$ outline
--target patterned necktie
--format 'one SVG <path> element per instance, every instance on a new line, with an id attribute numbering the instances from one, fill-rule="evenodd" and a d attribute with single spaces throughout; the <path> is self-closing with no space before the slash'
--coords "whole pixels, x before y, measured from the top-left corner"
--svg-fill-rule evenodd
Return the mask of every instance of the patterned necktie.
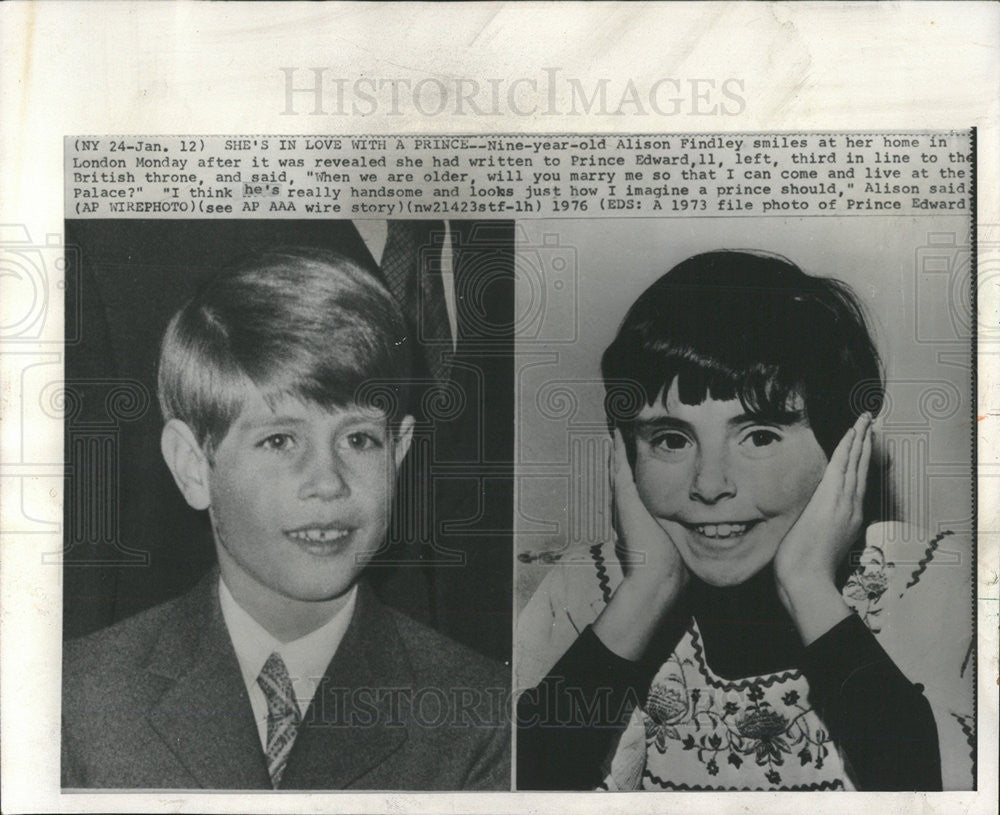
<path id="1" fill-rule="evenodd" d="M 268 710 L 266 757 L 273 788 L 278 789 L 300 722 L 300 713 L 295 697 L 291 680 L 284 662 L 278 653 L 274 652 L 269 657 L 256 680 L 267 698 Z"/>
<path id="2" fill-rule="evenodd" d="M 448 379 L 450 365 L 446 360 L 452 348 L 452 340 L 442 277 L 441 258 L 445 232 L 444 223 L 440 221 L 419 221 L 389 220 L 388 233 L 381 264 L 383 276 L 407 319 L 416 330 L 420 354 L 429 372 L 439 381 Z"/>

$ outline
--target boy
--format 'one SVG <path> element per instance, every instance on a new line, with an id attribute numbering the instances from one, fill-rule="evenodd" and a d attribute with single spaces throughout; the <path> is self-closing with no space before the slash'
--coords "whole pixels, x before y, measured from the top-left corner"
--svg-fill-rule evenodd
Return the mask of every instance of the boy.
<path id="1" fill-rule="evenodd" d="M 62 778 L 64 787 L 292 789 L 509 789 L 509 745 L 504 712 L 507 681 L 488 661 L 380 604 L 362 579 L 363 568 L 384 542 L 398 469 L 407 452 L 415 423 L 408 410 L 410 363 L 403 318 L 390 293 L 363 268 L 338 253 L 298 249 L 266 251 L 211 281 L 173 317 L 162 343 L 158 388 L 164 420 L 161 451 L 180 491 L 192 508 L 209 511 L 219 566 L 190 593 L 67 646 L 64 665 Z"/>

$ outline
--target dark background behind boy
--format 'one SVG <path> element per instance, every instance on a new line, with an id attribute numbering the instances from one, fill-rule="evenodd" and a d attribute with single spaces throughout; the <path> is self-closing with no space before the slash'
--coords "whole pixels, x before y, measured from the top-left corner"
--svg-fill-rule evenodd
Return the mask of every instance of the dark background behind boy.
<path id="1" fill-rule="evenodd" d="M 67 244 L 79 250 L 68 254 L 66 314 L 67 342 L 66 460 L 69 466 L 65 506 L 64 638 L 84 635 L 186 591 L 215 562 L 207 519 L 189 509 L 174 487 L 159 455 L 159 418 L 154 404 L 158 343 L 170 316 L 204 279 L 241 254 L 260 246 L 286 244 L 337 248 L 381 274 L 365 241 L 350 221 L 286 220 L 71 220 L 66 223 Z M 445 238 L 451 246 L 454 287 L 455 356 L 447 371 L 447 393 L 460 393 L 458 404 L 427 403 L 402 474 L 389 551 L 367 571 L 377 593 L 387 603 L 494 658 L 507 662 L 511 650 L 514 256 L 513 222 L 451 222 L 446 234 L 443 222 L 418 222 L 418 234 L 435 236 L 410 266 L 438 263 Z M 416 322 L 421 304 L 401 303 L 405 315 Z M 433 382 L 435 373 L 426 362 L 420 378 Z"/>

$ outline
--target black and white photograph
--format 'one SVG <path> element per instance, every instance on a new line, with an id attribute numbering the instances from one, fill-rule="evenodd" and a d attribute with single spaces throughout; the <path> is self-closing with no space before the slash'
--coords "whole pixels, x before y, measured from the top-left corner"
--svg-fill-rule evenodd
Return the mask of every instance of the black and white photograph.
<path id="1" fill-rule="evenodd" d="M 975 785 L 972 425 L 969 217 L 930 218 L 773 218 L 532 222 L 526 245 L 557 244 L 576 258 L 574 317 L 580 331 L 571 343 L 519 341 L 518 612 L 518 789 L 693 790 L 967 790 Z"/>
<path id="2" fill-rule="evenodd" d="M 362 789 L 509 789 L 510 519 L 511 515 L 513 234 L 511 223 L 420 221 L 135 221 L 68 221 L 66 233 L 77 251 L 68 269 L 69 289 L 82 299 L 66 312 L 80 321 L 80 342 L 69 346 L 65 388 L 67 461 L 73 469 L 65 512 L 62 779 L 65 788 Z"/>
<path id="3" fill-rule="evenodd" d="M 0 785 L 5 813 L 131 812 L 616 815 L 908 811 L 997 815 L 1000 615 L 1000 387 L 999 9 L 994 3 L 488 2 L 141 3 L 131 0 L 0 3 L 0 664 Z"/>
<path id="4" fill-rule="evenodd" d="M 62 391 L 69 498 L 64 504 L 61 777 L 64 788 L 686 791 L 961 791 L 976 788 L 973 435 L 975 133 L 943 132 L 459 138 L 67 139 L 67 376 Z M 427 214 L 512 212 L 516 219 L 442 220 Z M 323 217 L 348 206 L 353 221 Z"/>
<path id="5" fill-rule="evenodd" d="M 70 500 L 64 503 L 62 769 L 63 788 L 510 790 L 511 729 L 515 729 L 516 790 L 955 790 L 976 786 L 973 437 L 973 133 L 759 134 L 524 140 L 283 139 L 67 140 L 67 279 L 67 376 L 62 391 Z M 362 214 L 463 209 L 485 195 L 525 212 L 511 220 L 325 219 L 312 198 Z M 295 180 L 310 164 L 346 169 L 313 188 Z M 187 219 L 219 211 L 285 216 Z"/>

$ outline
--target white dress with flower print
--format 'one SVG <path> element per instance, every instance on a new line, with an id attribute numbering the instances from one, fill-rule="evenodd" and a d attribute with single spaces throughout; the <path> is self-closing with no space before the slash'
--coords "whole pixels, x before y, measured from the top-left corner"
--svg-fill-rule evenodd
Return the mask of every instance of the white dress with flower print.
<path id="1" fill-rule="evenodd" d="M 721 678 L 708 667 L 698 626 L 693 620 L 668 660 L 657 670 L 644 705 L 635 709 L 606 764 L 603 788 L 671 790 L 819 790 L 854 789 L 849 773 L 820 716 L 810 707 L 807 679 L 797 670 L 731 680 Z M 933 710 L 940 742 L 944 789 L 970 789 L 973 783 L 972 582 L 969 541 L 947 531 L 931 538 L 901 524 L 877 524 L 868 529 L 861 562 L 842 591 L 844 598 L 872 631 L 906 677 L 921 684 Z M 518 688 L 527 689 L 538 683 L 605 606 L 623 577 L 611 543 L 565 552 L 518 617 Z"/>

